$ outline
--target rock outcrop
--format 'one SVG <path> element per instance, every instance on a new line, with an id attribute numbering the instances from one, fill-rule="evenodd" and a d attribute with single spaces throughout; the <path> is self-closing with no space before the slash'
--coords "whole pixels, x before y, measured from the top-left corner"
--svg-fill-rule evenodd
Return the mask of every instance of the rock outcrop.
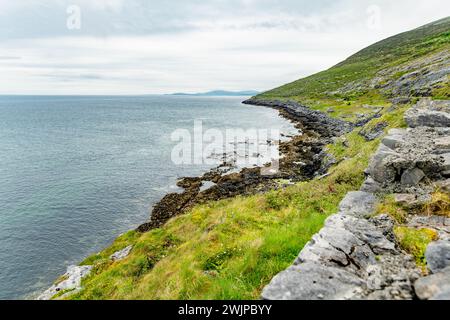
<path id="1" fill-rule="evenodd" d="M 436 103 L 429 100 L 423 100 L 405 115 L 406 121 L 413 126 L 407 129 L 394 129 L 385 137 L 367 169 L 367 178 L 360 191 L 348 193 L 341 203 L 338 213 L 328 218 L 323 227 L 302 250 L 293 265 L 273 278 L 270 284 L 264 288 L 261 298 L 271 300 L 295 299 L 306 300 L 331 299 L 412 299 L 417 297 L 421 299 L 450 299 L 450 241 L 447 217 L 424 217 L 418 216 L 411 219 L 410 226 L 434 228 L 442 240 L 430 244 L 426 252 L 430 276 L 425 277 L 411 256 L 397 246 L 393 232 L 394 221 L 387 215 L 373 216 L 377 200 L 376 194 L 398 192 L 396 199 L 406 204 L 418 204 L 428 200 L 434 185 L 446 186 L 448 166 L 447 156 L 450 134 L 449 126 L 446 120 L 450 113 L 450 101 Z"/>
<path id="2" fill-rule="evenodd" d="M 69 266 L 66 273 L 61 277 L 61 281 L 55 284 L 40 295 L 36 300 L 49 300 L 55 297 L 56 295 L 61 294 L 61 296 L 68 293 L 72 294 L 76 292 L 81 289 L 81 282 L 83 278 L 89 275 L 92 269 L 92 266 Z"/>

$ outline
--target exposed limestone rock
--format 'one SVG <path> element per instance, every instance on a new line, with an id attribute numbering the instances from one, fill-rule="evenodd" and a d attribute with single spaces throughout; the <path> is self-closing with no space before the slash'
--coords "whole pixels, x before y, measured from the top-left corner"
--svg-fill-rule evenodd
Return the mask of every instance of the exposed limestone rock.
<path id="1" fill-rule="evenodd" d="M 443 271 L 420 279 L 416 281 L 414 286 L 416 294 L 421 300 L 439 299 L 447 297 L 450 289 L 450 266 L 443 270 Z"/>
<path id="2" fill-rule="evenodd" d="M 381 192 L 388 193 L 396 191 L 395 200 L 406 208 L 419 206 L 430 200 L 430 193 L 434 188 L 431 182 L 436 181 L 443 188 L 448 187 L 448 180 L 442 180 L 445 170 L 450 170 L 450 157 L 447 157 L 450 129 L 437 127 L 448 124 L 438 119 L 447 118 L 449 102 L 435 103 L 425 99 L 417 105 L 417 117 L 410 115 L 410 121 L 415 128 L 390 130 L 372 159 L 366 172 L 367 178 L 360 191 L 348 193 L 340 204 L 338 213 L 328 218 L 324 226 L 305 246 L 292 266 L 275 277 L 262 293 L 263 299 L 297 299 L 306 300 L 329 299 L 413 299 L 417 296 L 421 299 L 444 299 L 450 297 L 450 219 L 445 217 L 415 217 L 409 221 L 408 226 L 431 227 L 438 232 L 442 240 L 428 245 L 426 256 L 430 270 L 437 273 L 420 279 L 422 274 L 413 257 L 407 254 L 397 247 L 393 230 L 394 223 L 390 217 L 383 215 L 372 217 L 377 201 L 375 193 Z M 423 127 L 424 123 L 433 127 Z"/>
<path id="3" fill-rule="evenodd" d="M 427 247 L 425 255 L 428 267 L 432 273 L 437 273 L 450 266 L 450 239 L 446 240 L 437 241 L 432 243 Z M 450 278 L 449 281 L 450 283 Z"/>
<path id="4" fill-rule="evenodd" d="M 399 129 L 394 129 L 390 130 L 372 159 L 366 172 L 368 177 L 367 181 L 364 185 L 362 190 L 375 192 L 375 190 L 381 188 L 392 192 L 401 193 L 415 193 L 431 180 L 435 181 L 445 177 L 450 169 L 450 153 L 448 153 L 448 142 L 450 139 L 450 132 L 449 128 L 432 127 L 417 127 L 419 128 Z M 441 112 L 450 116 L 450 102 L 444 101 L 434 106 Z M 430 102 L 420 102 L 420 106 L 425 105 L 429 107 L 435 104 Z M 423 194 L 430 190 L 423 190 Z"/>
<path id="5" fill-rule="evenodd" d="M 384 134 L 384 130 L 387 126 L 387 123 L 385 122 L 379 122 L 381 123 L 377 123 L 373 128 L 369 129 L 364 129 L 359 132 L 359 136 L 360 135 L 365 138 L 366 141 L 372 141 Z"/>
<path id="6" fill-rule="evenodd" d="M 405 119 L 409 127 L 413 128 L 420 127 L 450 127 L 450 105 L 445 103 L 432 101 L 431 99 L 422 99 L 416 106 L 408 110 L 405 114 Z"/>
<path id="7" fill-rule="evenodd" d="M 73 293 L 81 289 L 81 282 L 84 277 L 88 276 L 92 269 L 92 266 L 69 266 L 66 273 L 62 277 L 63 280 L 48 289 L 37 298 L 37 300 L 49 300 L 59 293 L 65 292 L 69 292 Z"/>
<path id="8" fill-rule="evenodd" d="M 350 299 L 358 295 L 362 290 L 364 283 L 361 279 L 354 274 L 340 268 L 328 267 L 318 263 L 309 262 L 299 265 L 293 266 L 274 277 L 270 285 L 265 288 L 262 293 L 262 298 L 266 300 L 337 300 Z"/>
<path id="9" fill-rule="evenodd" d="M 355 191 L 353 192 L 349 192 L 340 204 L 339 208 L 340 212 L 344 212 L 347 214 L 360 217 L 366 217 L 372 214 L 376 204 L 378 200 L 373 194 L 367 192 L 359 191 Z"/>
<path id="10" fill-rule="evenodd" d="M 132 245 L 131 245 L 121 250 L 116 252 L 110 256 L 110 259 L 114 261 L 119 261 L 124 259 L 128 256 L 131 251 L 133 247 Z"/>

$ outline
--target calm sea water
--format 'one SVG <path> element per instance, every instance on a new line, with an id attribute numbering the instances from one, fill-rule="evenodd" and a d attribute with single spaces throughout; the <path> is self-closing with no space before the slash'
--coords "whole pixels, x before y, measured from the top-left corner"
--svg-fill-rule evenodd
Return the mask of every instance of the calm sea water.
<path id="1" fill-rule="evenodd" d="M 178 177 L 200 174 L 209 168 L 203 165 L 177 166 L 171 162 L 171 151 L 175 144 L 170 138 L 172 132 L 178 128 L 193 129 L 194 119 L 203 121 L 203 125 L 208 128 L 280 128 L 284 131 L 292 131 L 292 125 L 278 116 L 276 111 L 266 108 L 241 105 L 242 98 L 221 98 L 161 96 L 131 97 L 62 97 L 0 96 L 0 299 L 15 299 L 28 298 L 37 292 L 50 286 L 54 279 L 63 273 L 68 265 L 78 263 L 85 257 L 104 248 L 120 234 L 138 225 L 148 219 L 151 206 L 169 191 L 176 190 L 175 184 Z"/>

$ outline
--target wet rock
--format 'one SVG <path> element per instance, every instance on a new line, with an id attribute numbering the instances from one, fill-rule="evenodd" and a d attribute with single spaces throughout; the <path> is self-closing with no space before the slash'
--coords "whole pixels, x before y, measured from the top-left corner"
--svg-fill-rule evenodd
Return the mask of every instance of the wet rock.
<path id="1" fill-rule="evenodd" d="M 450 266 L 450 239 L 446 240 L 433 242 L 427 246 L 425 255 L 428 267 L 432 273 L 436 273 Z M 450 277 L 448 280 L 450 284 Z"/>
<path id="2" fill-rule="evenodd" d="M 401 184 L 405 186 L 415 186 L 419 184 L 419 183 L 425 176 L 424 172 L 421 169 L 415 168 L 411 169 L 409 169 L 405 171 L 402 175 L 401 180 Z"/>
<path id="3" fill-rule="evenodd" d="M 304 127 L 308 130 L 313 130 L 319 133 L 323 137 L 337 137 L 349 132 L 354 128 L 354 125 L 349 122 L 329 117 L 326 113 L 313 110 L 294 101 L 289 101 L 267 100 L 256 98 L 252 98 L 243 102 L 245 104 L 265 106 L 277 109 L 289 115 L 287 117 L 295 120 L 301 122 Z"/>
<path id="4" fill-rule="evenodd" d="M 359 277 L 352 273 L 338 268 L 330 267 L 326 267 L 317 263 L 306 263 L 301 265 L 293 266 L 274 277 L 269 285 L 265 287 L 262 293 L 262 298 L 266 300 L 333 300 L 350 299 L 358 295 L 362 290 L 364 283 Z"/>
<path id="5" fill-rule="evenodd" d="M 37 298 L 37 300 L 49 300 L 53 298 L 56 294 L 64 292 L 69 291 L 73 293 L 80 289 L 81 289 L 81 283 L 82 279 L 89 275 L 92 269 L 92 266 L 69 266 L 66 273 L 62 277 L 63 280 L 48 289 Z"/>
<path id="6" fill-rule="evenodd" d="M 440 296 L 447 295 L 450 288 L 450 267 L 448 267 L 441 272 L 425 277 L 421 278 L 415 282 L 414 286 L 416 294 L 421 300 L 435 299 Z"/>
<path id="7" fill-rule="evenodd" d="M 123 249 L 114 253 L 110 256 L 110 259 L 113 261 L 119 261 L 124 259 L 128 256 L 131 251 L 133 247 L 134 246 L 130 245 Z"/>

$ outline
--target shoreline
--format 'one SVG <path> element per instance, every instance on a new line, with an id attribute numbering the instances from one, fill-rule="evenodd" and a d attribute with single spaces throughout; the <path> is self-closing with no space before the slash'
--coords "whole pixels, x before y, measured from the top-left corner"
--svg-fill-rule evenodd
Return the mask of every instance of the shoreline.
<path id="1" fill-rule="evenodd" d="M 163 226 L 169 219 L 183 214 L 197 205 L 239 196 L 252 195 L 282 188 L 301 181 L 308 181 L 318 176 L 324 175 L 331 166 L 335 164 L 335 160 L 326 153 L 325 148 L 333 139 L 351 131 L 356 126 L 349 122 L 332 118 L 323 113 L 290 101 L 286 102 L 266 100 L 252 98 L 242 102 L 242 104 L 266 107 L 278 110 L 280 116 L 293 123 L 300 134 L 288 137 L 288 141 L 280 142 L 279 149 L 281 156 L 279 160 L 279 171 L 275 174 L 269 176 L 260 174 L 263 167 L 242 168 L 239 172 L 229 173 L 221 171 L 226 164 L 225 162 L 217 167 L 211 169 L 200 176 L 179 178 L 176 185 L 184 191 L 167 194 L 154 205 L 148 221 L 133 229 L 141 234 Z M 80 284 L 85 271 L 78 266 L 71 266 L 74 272 L 65 274 L 74 277 Z M 47 293 L 57 287 L 54 285 L 43 292 L 36 292 L 37 299 L 51 300 L 54 296 Z M 202 189 L 204 182 L 211 185 L 208 189 Z"/>
<path id="2" fill-rule="evenodd" d="M 201 176 L 193 177 L 185 177 L 178 180 L 177 186 L 185 190 L 179 193 L 169 193 L 154 205 L 149 220 L 138 227 L 136 231 L 143 233 L 161 227 L 170 219 L 184 213 L 196 205 L 212 201 L 216 201 L 237 196 L 243 196 L 277 189 L 283 187 L 278 181 L 286 180 L 290 183 L 310 180 L 316 176 L 323 175 L 333 163 L 333 159 L 327 159 L 327 155 L 324 149 L 334 138 L 351 131 L 356 126 L 352 123 L 330 117 L 324 113 L 317 111 L 293 102 L 287 102 L 264 100 L 251 98 L 241 103 L 248 105 L 267 107 L 278 110 L 280 116 L 293 123 L 301 134 L 292 136 L 286 142 L 280 142 L 279 149 L 281 156 L 279 160 L 280 168 L 277 173 L 269 176 L 260 174 L 263 167 L 244 168 L 237 172 L 228 174 L 222 173 L 220 168 L 226 167 L 226 162 L 210 170 Z M 212 185 L 205 190 L 201 190 L 205 181 Z"/>

